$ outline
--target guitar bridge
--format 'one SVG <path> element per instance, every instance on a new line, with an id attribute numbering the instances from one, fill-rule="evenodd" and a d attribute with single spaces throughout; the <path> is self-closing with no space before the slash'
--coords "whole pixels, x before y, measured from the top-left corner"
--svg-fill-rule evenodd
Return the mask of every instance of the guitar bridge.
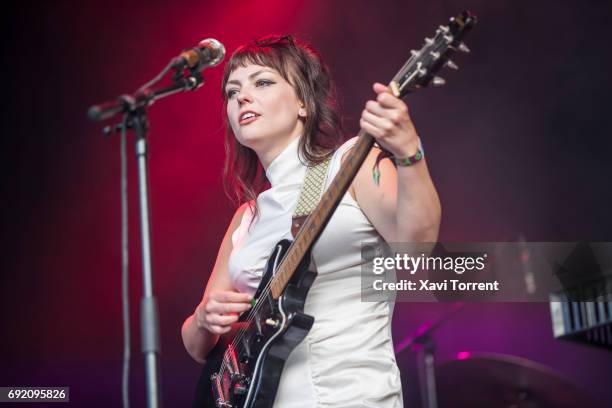
<path id="1" fill-rule="evenodd" d="M 227 396 L 224 390 L 222 378 L 217 372 L 211 376 L 211 380 L 216 408 L 235 408 L 231 403 L 227 402 Z"/>
<path id="2" fill-rule="evenodd" d="M 211 381 L 216 408 L 232 408 L 236 407 L 235 403 L 248 392 L 248 388 L 250 380 L 247 376 L 242 373 L 236 354 L 234 346 L 230 345 L 224 355 L 224 359 L 221 371 L 214 373 L 211 377 Z"/>

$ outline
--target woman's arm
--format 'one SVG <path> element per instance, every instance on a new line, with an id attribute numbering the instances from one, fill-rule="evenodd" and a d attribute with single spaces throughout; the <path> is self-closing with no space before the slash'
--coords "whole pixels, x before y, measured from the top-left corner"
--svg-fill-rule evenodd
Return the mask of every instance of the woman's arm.
<path id="1" fill-rule="evenodd" d="M 236 211 L 223 239 L 210 277 L 201 301 L 192 315 L 187 318 L 182 326 L 181 333 L 184 345 L 188 353 L 199 363 L 203 363 L 210 350 L 215 346 L 221 334 L 225 333 L 230 330 L 230 325 L 237 320 L 239 313 L 249 309 L 251 296 L 244 293 L 238 293 L 232 284 L 228 269 L 228 261 L 232 248 L 231 236 L 240 224 L 244 212 L 248 204 L 244 204 Z"/>
<path id="2" fill-rule="evenodd" d="M 387 242 L 435 242 L 438 236 L 441 214 L 441 208 L 438 195 L 430 176 L 425 158 L 409 167 L 400 166 L 396 169 L 391 160 L 383 160 L 379 162 L 380 176 L 379 186 L 373 181 L 372 170 L 380 150 L 374 147 L 368 156 L 353 182 L 353 194 L 367 217 Z M 374 89 L 378 95 L 376 100 L 367 103 L 360 122 L 362 128 L 374 137 L 384 147 L 397 157 L 402 158 L 414 155 L 418 151 L 419 139 L 404 102 L 388 93 L 386 87 L 380 84 L 375 84 Z"/>

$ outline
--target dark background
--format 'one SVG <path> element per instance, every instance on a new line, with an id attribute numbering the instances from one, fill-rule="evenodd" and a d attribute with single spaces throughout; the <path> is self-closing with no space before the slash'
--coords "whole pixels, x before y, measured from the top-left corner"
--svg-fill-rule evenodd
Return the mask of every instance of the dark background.
<path id="1" fill-rule="evenodd" d="M 3 86 L 1 133 L 2 240 L 0 386 L 70 386 L 72 406 L 118 406 L 121 399 L 122 334 L 120 288 L 119 138 L 103 138 L 99 124 L 89 123 L 85 115 L 87 106 L 132 91 L 154 75 L 177 53 L 206 37 L 218 38 L 230 52 L 244 42 L 268 33 L 292 33 L 313 43 L 329 64 L 337 82 L 348 137 L 356 133 L 358 120 L 374 81 L 388 81 L 409 55 L 440 24 L 466 7 L 480 16 L 479 24 L 467 41 L 473 53 L 455 58 L 461 70 L 444 72 L 448 85 L 413 94 L 408 100 L 443 206 L 441 241 L 514 241 L 522 236 L 529 241 L 612 241 L 611 192 L 609 178 L 612 173 L 608 91 L 612 66 L 609 45 L 612 5 L 605 1 L 345 1 L 164 1 L 84 1 L 21 2 L 2 8 Z M 222 104 L 220 98 L 221 68 L 205 71 L 207 84 L 196 93 L 174 96 L 150 108 L 150 176 L 155 287 L 159 301 L 162 333 L 162 383 L 165 406 L 188 406 L 199 369 L 183 349 L 179 327 L 199 302 L 222 236 L 234 210 L 220 189 L 223 154 Z M 547 303 L 511 304 L 470 304 L 436 332 L 439 362 L 452 360 L 459 351 L 497 352 L 523 357 L 552 367 L 591 395 L 612 406 L 611 353 L 553 339 Z M 131 303 L 133 356 L 131 378 L 132 400 L 136 407 L 145 404 L 138 312 L 141 286 L 133 148 L 130 152 Z M 445 315 L 450 305 L 404 303 L 395 305 L 394 337 L 397 344 L 424 322 Z M 406 350 L 398 355 L 407 403 L 415 398 L 414 356 Z"/>

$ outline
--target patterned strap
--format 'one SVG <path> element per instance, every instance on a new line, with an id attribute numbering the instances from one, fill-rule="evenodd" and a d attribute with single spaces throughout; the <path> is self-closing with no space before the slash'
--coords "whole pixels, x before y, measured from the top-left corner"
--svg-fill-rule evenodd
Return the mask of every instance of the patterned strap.
<path id="1" fill-rule="evenodd" d="M 331 157 L 318 164 L 307 169 L 303 183 L 300 192 L 297 205 L 293 215 L 292 230 L 293 237 L 296 237 L 299 230 L 308 216 L 316 207 L 321 198 L 327 175 Z"/>

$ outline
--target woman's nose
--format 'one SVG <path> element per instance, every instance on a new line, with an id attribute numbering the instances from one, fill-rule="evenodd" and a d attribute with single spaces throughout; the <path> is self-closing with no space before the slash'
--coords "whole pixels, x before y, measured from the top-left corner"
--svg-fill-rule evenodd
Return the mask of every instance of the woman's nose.
<path id="1" fill-rule="evenodd" d="M 247 91 L 246 93 L 245 90 L 241 90 L 237 96 L 237 99 L 239 104 L 242 104 L 253 101 Z"/>

